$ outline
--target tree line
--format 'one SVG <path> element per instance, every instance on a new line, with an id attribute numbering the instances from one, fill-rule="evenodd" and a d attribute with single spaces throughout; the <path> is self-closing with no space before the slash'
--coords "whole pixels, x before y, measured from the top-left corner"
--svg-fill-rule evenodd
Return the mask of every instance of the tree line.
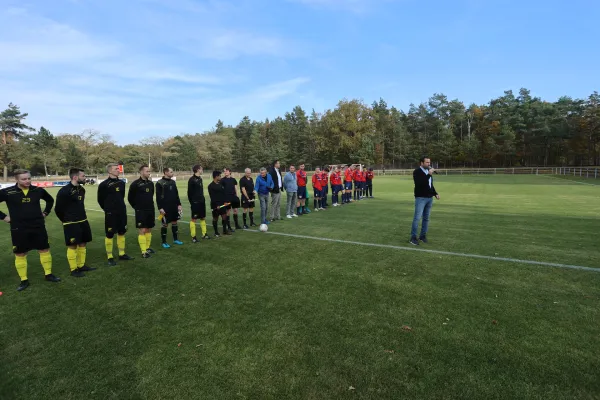
<path id="1" fill-rule="evenodd" d="M 426 102 L 417 105 L 411 104 L 407 112 L 390 106 L 382 99 L 369 105 L 359 100 L 341 100 L 335 108 L 320 113 L 314 110 L 308 113 L 299 106 L 274 120 L 256 121 L 245 116 L 236 126 L 225 125 L 220 119 L 210 131 L 144 139 L 138 144 L 118 145 L 107 135 L 92 129 L 75 134 L 54 135 L 44 127 L 36 131 L 25 124 L 28 114 L 12 103 L 0 115 L 0 128 L 2 135 L 0 162 L 4 167 L 5 180 L 8 171 L 15 167 L 26 168 L 37 174 L 62 174 L 71 166 L 80 166 L 90 173 L 103 173 L 103 166 L 110 162 L 121 161 L 127 166 L 150 163 L 155 172 L 166 166 L 179 170 L 187 170 L 198 162 L 208 169 L 230 168 L 240 171 L 247 167 L 255 169 L 279 159 L 283 165 L 304 162 L 308 168 L 328 164 L 358 162 L 380 168 L 400 168 L 414 166 L 421 155 L 427 155 L 441 168 L 464 167 L 572 166 L 600 165 L 600 95 L 595 91 L 586 99 L 575 99 L 565 96 L 552 103 L 532 96 L 528 89 L 521 89 L 517 95 L 509 91 L 483 105 L 471 104 L 467 106 L 459 100 L 449 100 L 444 94 L 435 94 Z"/>

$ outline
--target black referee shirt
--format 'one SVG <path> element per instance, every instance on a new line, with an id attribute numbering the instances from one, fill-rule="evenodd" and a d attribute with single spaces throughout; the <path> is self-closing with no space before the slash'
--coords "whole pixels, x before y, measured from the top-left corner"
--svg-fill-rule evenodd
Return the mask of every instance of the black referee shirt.
<path id="1" fill-rule="evenodd" d="M 247 195 L 251 198 L 253 194 L 254 190 L 254 184 L 253 179 L 252 177 L 248 178 L 245 176 L 241 178 L 239 182 L 240 186 L 240 190 L 243 188 L 247 189 L 246 190 Z M 243 191 L 242 194 L 243 196 Z"/>
<path id="2" fill-rule="evenodd" d="M 235 187 L 236 187 L 238 183 L 236 179 L 232 177 L 224 177 L 226 178 L 222 178 L 220 182 L 223 187 L 225 191 L 226 201 L 228 201 L 232 200 L 237 196 Z"/>
<path id="3" fill-rule="evenodd" d="M 188 187 L 187 194 L 190 204 L 193 204 L 205 202 L 204 190 L 203 185 L 203 180 L 201 176 L 192 175 L 188 181 Z"/>
<path id="4" fill-rule="evenodd" d="M 226 202 L 226 196 L 224 187 L 219 183 L 215 183 L 214 181 L 208 185 L 208 190 L 211 201 L 211 208 L 215 208 L 222 205 Z"/>

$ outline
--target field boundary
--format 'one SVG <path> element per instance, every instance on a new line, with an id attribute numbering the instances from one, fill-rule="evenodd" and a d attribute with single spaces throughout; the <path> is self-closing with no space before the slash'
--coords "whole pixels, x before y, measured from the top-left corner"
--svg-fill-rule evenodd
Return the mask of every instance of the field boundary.
<path id="1" fill-rule="evenodd" d="M 526 260 L 511 258 L 465 253 L 428 249 L 414 246 L 414 247 L 390 245 L 374 243 L 360 242 L 303 235 L 268 231 L 266 234 L 305 239 L 356 245 L 371 247 L 385 248 L 404 251 L 413 251 L 439 255 L 479 259 L 531 265 L 586 271 L 600 273 L 600 268 L 595 268 L 583 266 L 530 260 Z M 255 233 L 264 233 L 257 230 L 250 229 L 241 231 Z M 87 209 L 88 211 L 103 212 L 102 210 L 94 209 Z M 183 223 L 189 223 L 189 221 L 179 220 Z M 130 213 L 129 216 L 135 216 Z"/>
<path id="2" fill-rule="evenodd" d="M 558 180 L 564 182 L 568 182 L 590 186 L 600 186 L 596 184 L 585 182 L 574 180 L 564 178 L 560 178 L 555 176 L 547 175 L 541 175 L 543 176 L 550 179 Z M 564 176 L 568 176 L 570 175 L 566 175 Z"/>

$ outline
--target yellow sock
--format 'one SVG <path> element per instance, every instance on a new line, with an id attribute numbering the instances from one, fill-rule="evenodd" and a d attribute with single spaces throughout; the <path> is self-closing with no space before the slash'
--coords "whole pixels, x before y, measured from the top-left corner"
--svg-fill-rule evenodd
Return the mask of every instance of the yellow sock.
<path id="1" fill-rule="evenodd" d="M 201 231 L 202 237 L 206 236 L 207 232 L 207 228 L 205 219 L 200 221 Z"/>
<path id="2" fill-rule="evenodd" d="M 146 244 L 146 236 L 145 234 L 142 234 L 138 235 L 138 240 L 139 244 L 142 254 L 145 253 L 148 247 Z"/>
<path id="3" fill-rule="evenodd" d="M 82 267 L 85 265 L 86 259 L 87 250 L 86 247 L 78 247 L 77 250 L 77 268 Z"/>
<path id="4" fill-rule="evenodd" d="M 73 271 L 77 269 L 77 258 L 78 254 L 77 253 L 77 249 L 67 248 L 67 258 L 70 270 L 71 271 Z"/>
<path id="5" fill-rule="evenodd" d="M 190 233 L 192 238 L 194 238 L 196 235 L 196 226 L 195 222 L 191 221 L 190 224 Z"/>
<path id="6" fill-rule="evenodd" d="M 151 232 L 147 232 L 145 235 L 146 240 L 146 244 L 147 248 L 146 250 L 150 248 L 151 246 L 152 233 Z"/>
<path id="7" fill-rule="evenodd" d="M 40 253 L 40 260 L 44 270 L 45 275 L 48 275 L 52 273 L 52 257 L 50 252 L 46 252 L 44 253 Z"/>
<path id="8" fill-rule="evenodd" d="M 22 281 L 28 280 L 27 275 L 27 260 L 26 256 L 15 256 L 15 266 L 19 276 Z"/>
<path id="9" fill-rule="evenodd" d="M 117 238 L 117 244 L 120 256 L 125 255 L 125 236 L 123 235 L 119 235 Z"/>
<path id="10" fill-rule="evenodd" d="M 113 238 L 105 238 L 105 247 L 108 260 L 109 259 L 113 258 Z"/>

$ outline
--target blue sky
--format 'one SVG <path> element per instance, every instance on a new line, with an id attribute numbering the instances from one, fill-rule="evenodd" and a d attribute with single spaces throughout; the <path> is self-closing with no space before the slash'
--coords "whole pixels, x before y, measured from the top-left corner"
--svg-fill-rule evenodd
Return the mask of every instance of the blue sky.
<path id="1" fill-rule="evenodd" d="M 600 1 L 480 0 L 257 0 L 253 1 L 169 0 L 0 0 L 0 104 L 3 108 L 11 101 L 29 113 L 28 123 L 38 129 L 42 125 L 56 133 L 77 133 L 89 127 L 110 135 L 120 144 L 135 143 L 155 135 L 166 136 L 210 130 L 219 118 L 233 126 L 246 114 L 257 121 L 282 115 L 297 105 L 320 112 L 333 107 L 341 98 L 359 98 L 369 103 L 382 97 L 391 105 L 406 110 L 410 103 L 420 103 L 436 92 L 467 102 L 483 103 L 509 89 L 529 88 L 533 94 L 552 101 L 563 95 L 586 97 L 600 87 L 600 35 L 597 26 L 600 15 Z"/>

